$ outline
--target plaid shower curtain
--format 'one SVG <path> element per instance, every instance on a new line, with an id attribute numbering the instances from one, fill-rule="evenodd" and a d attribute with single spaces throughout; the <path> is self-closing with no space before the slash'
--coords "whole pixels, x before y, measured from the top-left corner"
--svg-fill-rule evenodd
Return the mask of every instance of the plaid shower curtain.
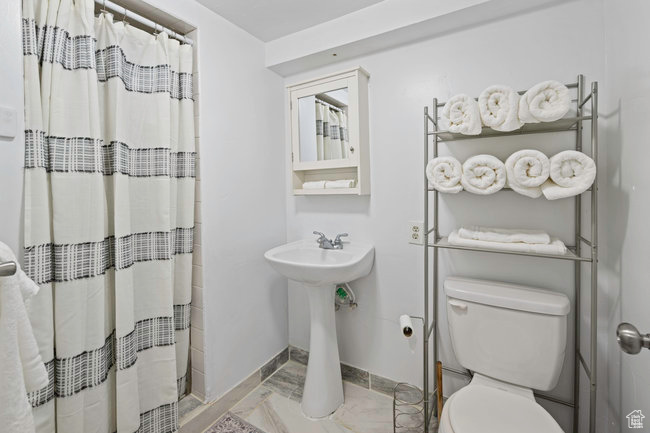
<path id="1" fill-rule="evenodd" d="M 109 13 L 94 17 L 94 0 L 23 0 L 23 41 L 25 77 L 25 272 L 41 286 L 41 291 L 32 301 L 29 314 L 50 379 L 49 386 L 29 395 L 38 432 L 82 433 L 87 432 L 175 432 L 178 428 L 177 399 L 184 392 L 189 343 L 195 161 L 192 86 L 192 48 L 161 34 L 156 37 L 112 19 Z"/>

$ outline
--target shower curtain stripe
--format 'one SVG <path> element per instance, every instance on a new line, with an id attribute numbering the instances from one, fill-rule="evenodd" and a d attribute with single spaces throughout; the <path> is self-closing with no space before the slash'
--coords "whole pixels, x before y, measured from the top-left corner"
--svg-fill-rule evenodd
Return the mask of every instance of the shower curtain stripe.
<path id="1" fill-rule="evenodd" d="M 194 227 L 189 228 L 177 228 L 171 232 L 136 233 L 116 239 L 113 235 L 98 242 L 86 242 L 78 244 L 67 244 L 61 245 L 49 244 L 27 247 L 24 252 L 24 270 L 37 284 L 43 284 L 51 282 L 62 282 L 102 275 L 111 268 L 120 269 L 128 268 L 139 262 L 158 260 L 171 260 L 174 254 L 193 254 L 193 239 Z"/>
<path id="2" fill-rule="evenodd" d="M 103 347 L 68 358 L 57 358 L 46 363 L 46 370 L 54 372 L 50 375 L 52 384 L 51 391 L 30 393 L 30 398 L 33 408 L 45 403 L 55 396 L 60 397 L 68 397 L 86 389 L 100 384 L 106 380 L 109 372 L 117 360 L 119 360 L 118 369 L 122 370 L 133 366 L 137 360 L 137 353 L 155 346 L 166 346 L 174 344 L 174 331 L 181 331 L 190 328 L 190 320 L 189 316 L 190 304 L 174 306 L 174 318 L 164 317 L 148 319 L 136 323 L 135 330 L 126 336 L 118 339 L 113 332 L 106 340 Z M 176 380 L 185 381 L 186 375 Z"/>
<path id="3" fill-rule="evenodd" d="M 113 20 L 109 14 L 94 17 L 94 0 L 23 0 L 23 46 L 25 73 L 25 270 L 42 288 L 30 305 L 30 318 L 50 380 L 48 386 L 29 395 L 37 432 L 83 433 L 88 431 L 168 433 L 178 430 L 177 399 L 185 389 L 188 362 L 194 220 L 195 161 L 192 64 L 192 48 L 168 39 L 166 33 L 155 36 Z"/>
<path id="4" fill-rule="evenodd" d="M 71 37 L 65 29 L 51 26 L 39 27 L 34 20 L 23 18 L 23 52 L 24 56 L 33 55 L 38 57 L 40 63 L 46 62 L 60 64 L 65 70 L 86 69 L 96 69 L 99 82 L 104 82 L 112 78 L 119 77 L 128 91 L 147 93 L 169 93 L 172 98 L 193 100 L 193 81 L 191 72 L 179 72 L 172 70 L 169 64 L 162 64 L 151 66 L 139 65 L 128 60 L 122 48 L 118 45 L 112 45 L 97 51 L 97 41 L 94 37 L 83 35 Z"/>
<path id="5" fill-rule="evenodd" d="M 45 168 L 47 172 L 72 172 L 101 173 L 105 175 L 122 174 L 132 177 L 163 176 L 180 177 L 195 177 L 196 152 L 170 152 L 168 148 L 133 148 L 125 143 L 115 141 L 104 145 L 103 140 L 84 137 L 59 137 L 45 136 L 44 132 L 27 130 L 25 134 L 25 168 Z"/>

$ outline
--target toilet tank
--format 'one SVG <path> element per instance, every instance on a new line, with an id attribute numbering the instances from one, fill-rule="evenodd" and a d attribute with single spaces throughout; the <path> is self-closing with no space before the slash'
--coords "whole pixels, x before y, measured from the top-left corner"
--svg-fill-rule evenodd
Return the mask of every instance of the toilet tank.
<path id="1" fill-rule="evenodd" d="M 470 370 L 499 380 L 526 387 L 541 390 L 551 390 L 556 386 L 564 361 L 567 337 L 567 318 L 570 308 L 569 299 L 564 294 L 506 283 L 454 277 L 448 277 L 444 283 L 449 328 L 453 350 L 461 365 Z"/>

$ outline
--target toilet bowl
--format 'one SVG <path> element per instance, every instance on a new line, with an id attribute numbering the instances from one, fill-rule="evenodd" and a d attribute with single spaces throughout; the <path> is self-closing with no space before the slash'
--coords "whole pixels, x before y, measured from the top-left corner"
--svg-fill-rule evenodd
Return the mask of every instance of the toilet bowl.
<path id="1" fill-rule="evenodd" d="M 439 433 L 564 433 L 550 414 L 534 400 L 533 389 L 548 391 L 556 387 L 565 357 L 569 300 L 565 295 L 542 289 L 531 288 L 507 283 L 454 277 L 449 277 L 443 282 L 447 301 L 447 317 L 454 354 L 461 365 L 475 374 L 470 383 L 451 395 L 444 406 L 440 419 Z"/>
<path id="2" fill-rule="evenodd" d="M 451 395 L 443 408 L 439 429 L 439 433 L 564 433 L 560 427 L 550 414 L 536 402 L 530 389 L 522 388 L 476 374 L 470 384 Z"/>

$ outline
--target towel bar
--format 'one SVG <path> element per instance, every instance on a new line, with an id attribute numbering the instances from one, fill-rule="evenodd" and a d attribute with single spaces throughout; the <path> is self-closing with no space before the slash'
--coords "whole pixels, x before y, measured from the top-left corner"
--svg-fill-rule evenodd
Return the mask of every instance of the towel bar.
<path id="1" fill-rule="evenodd" d="M 16 273 L 17 267 L 16 263 L 12 261 L 8 262 L 6 262 L 0 263 L 0 277 L 12 276 Z"/>

